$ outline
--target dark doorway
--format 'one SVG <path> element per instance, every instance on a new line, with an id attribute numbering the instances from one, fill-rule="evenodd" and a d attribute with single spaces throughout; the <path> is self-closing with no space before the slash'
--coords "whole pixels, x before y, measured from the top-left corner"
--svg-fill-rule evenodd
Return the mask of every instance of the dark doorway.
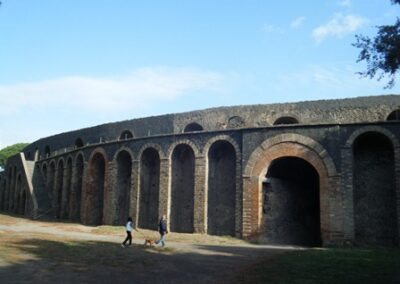
<path id="1" fill-rule="evenodd" d="M 86 199 L 86 204 L 87 208 L 86 215 L 87 225 L 101 225 L 103 221 L 104 194 L 105 182 L 105 160 L 102 154 L 96 153 L 93 158 L 91 162 L 89 173 L 90 177 L 89 178 L 90 183 L 89 184 Z"/>
<path id="2" fill-rule="evenodd" d="M 71 190 L 72 170 L 72 158 L 68 158 L 67 165 L 65 171 L 65 179 L 63 191 L 62 196 L 61 217 L 63 219 L 69 219 L 70 211 L 70 205 L 69 207 L 71 196 Z"/>
<path id="3" fill-rule="evenodd" d="M 25 215 L 26 207 L 26 197 L 27 199 L 26 193 L 26 189 L 23 189 L 21 195 L 21 197 L 19 207 L 19 211 L 18 213 L 22 215 Z"/>
<path id="4" fill-rule="evenodd" d="M 208 178 L 208 234 L 215 235 L 235 235 L 235 212 L 236 190 L 236 157 L 235 150 L 229 142 L 223 141 L 218 141 L 211 146 L 208 155 L 208 165 L 209 163 Z"/>
<path id="5" fill-rule="evenodd" d="M 81 221 L 81 201 L 82 183 L 83 179 L 84 163 L 82 155 L 78 155 L 76 159 L 75 164 L 74 177 L 72 186 L 70 202 L 70 219 L 74 221 Z"/>
<path id="6" fill-rule="evenodd" d="M 189 233 L 193 233 L 194 197 L 194 184 L 195 162 L 195 157 L 192 149 L 187 145 L 181 144 L 176 147 L 172 155 L 172 177 L 171 200 L 171 210 L 170 223 L 171 231 Z"/>
<path id="7" fill-rule="evenodd" d="M 304 160 L 296 157 L 283 157 L 273 161 L 270 166 L 263 187 L 263 236 L 265 241 L 270 243 L 290 245 L 321 246 L 320 220 L 319 185 L 319 177 L 314 167 Z"/>
<path id="8" fill-rule="evenodd" d="M 48 192 L 48 196 L 50 197 L 51 203 L 53 209 L 53 213 L 55 216 L 55 198 L 54 194 L 55 188 L 55 169 L 56 167 L 54 162 L 51 162 L 48 168 L 48 172 L 47 176 L 45 176 L 47 192 Z"/>
<path id="9" fill-rule="evenodd" d="M 20 214 L 20 201 L 22 190 L 22 185 L 21 174 L 18 174 L 16 186 L 15 198 L 14 200 L 15 204 L 14 209 L 14 213 Z"/>
<path id="10" fill-rule="evenodd" d="M 55 207 L 54 205 L 55 211 L 55 217 L 57 218 L 61 218 L 61 210 L 62 196 L 64 181 L 64 163 L 61 159 L 60 161 L 56 172 L 56 183 L 54 192 L 55 202 Z"/>
<path id="11" fill-rule="evenodd" d="M 389 139 L 385 136 L 379 133 L 369 132 L 362 135 L 356 139 L 353 146 L 354 160 L 354 196 L 353 194 L 354 205 L 355 239 L 356 243 L 363 245 L 397 245 L 398 235 L 396 209 L 394 163 L 394 154 L 393 147 Z"/>
<path id="12" fill-rule="evenodd" d="M 141 157 L 140 172 L 140 186 L 139 209 L 139 227 L 143 228 L 152 229 L 156 229 L 158 221 L 159 190 L 160 176 L 160 158 L 157 150 L 151 148 L 147 148 L 143 153 Z"/>
<path id="13" fill-rule="evenodd" d="M 131 183 L 132 161 L 130 154 L 126 151 L 121 151 L 117 157 L 117 184 L 116 197 L 117 203 L 115 215 L 116 215 L 116 219 L 114 222 L 117 224 L 124 224 L 129 216 L 130 195 Z"/>

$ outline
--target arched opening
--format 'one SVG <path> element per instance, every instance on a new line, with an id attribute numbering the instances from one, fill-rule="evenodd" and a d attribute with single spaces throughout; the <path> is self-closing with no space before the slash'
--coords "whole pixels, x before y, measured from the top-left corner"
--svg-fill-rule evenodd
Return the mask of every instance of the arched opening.
<path id="1" fill-rule="evenodd" d="M 292 245 L 317 246 L 321 245 L 320 213 L 319 190 L 319 177 L 317 172 L 313 166 L 301 158 L 293 157 L 284 157 L 273 160 L 269 167 L 263 187 L 262 198 L 262 220 L 263 238 L 269 243 Z"/>
<path id="2" fill-rule="evenodd" d="M 50 156 L 50 152 L 51 154 L 50 148 L 50 147 L 51 146 L 47 145 L 45 147 L 45 158 L 51 157 Z"/>
<path id="3" fill-rule="evenodd" d="M 354 181 L 354 191 L 353 195 L 354 209 L 355 233 L 355 239 L 356 243 L 364 245 L 396 245 L 398 238 L 395 186 L 394 159 L 394 150 L 391 142 L 387 137 L 382 134 L 374 132 L 368 132 L 359 136 L 355 141 L 353 145 L 354 165 L 353 175 Z"/>
<path id="4" fill-rule="evenodd" d="M 281 117 L 276 120 L 273 124 L 274 125 L 286 125 L 297 124 L 299 123 L 297 119 L 293 117 L 285 116 L 286 117 Z"/>
<path id="5" fill-rule="evenodd" d="M 227 127 L 230 128 L 238 128 L 243 127 L 245 126 L 245 122 L 244 118 L 243 118 L 239 116 L 234 116 L 229 118 Z"/>
<path id="6" fill-rule="evenodd" d="M 12 175 L 11 188 L 9 202 L 10 206 L 9 207 L 9 212 L 15 212 L 16 205 L 15 204 L 15 198 L 17 182 L 17 175 L 16 177 L 17 172 L 17 168 L 14 166 L 12 171 Z"/>
<path id="7" fill-rule="evenodd" d="M 43 164 L 41 171 L 42 176 L 44 184 L 46 185 L 47 183 L 47 179 L 48 175 L 47 166 L 46 164 Z"/>
<path id="8" fill-rule="evenodd" d="M 46 186 L 48 195 L 50 198 L 53 209 L 53 213 L 55 214 L 54 209 L 55 198 L 54 194 L 55 188 L 55 163 L 53 162 L 51 162 L 49 167 L 48 170 L 47 178 L 47 182 Z"/>
<path id="9" fill-rule="evenodd" d="M 143 153 L 141 157 L 140 170 L 140 186 L 139 209 L 139 220 L 138 218 L 139 227 L 143 228 L 152 229 L 157 229 L 158 217 L 159 190 L 160 182 L 160 158 L 158 152 L 153 148 L 147 148 Z"/>
<path id="10" fill-rule="evenodd" d="M 61 218 L 61 213 L 62 199 L 64 180 L 64 164 L 63 160 L 60 160 L 57 167 L 55 184 L 54 195 L 54 207 L 55 217 L 57 218 Z"/>
<path id="11" fill-rule="evenodd" d="M 74 176 L 75 176 L 73 180 L 74 182 L 72 186 L 71 194 L 70 207 L 70 219 L 74 221 L 80 221 L 81 219 L 81 200 L 82 184 L 83 180 L 84 164 L 83 156 L 82 155 L 78 155 L 75 162 L 75 167 Z"/>
<path id="12" fill-rule="evenodd" d="M 178 232 L 193 233 L 194 197 L 194 184 L 195 162 L 195 158 L 193 150 L 188 145 L 180 144 L 174 150 L 172 156 L 172 177 L 171 198 L 170 225 L 171 231 Z"/>
<path id="13" fill-rule="evenodd" d="M 65 179 L 62 196 L 61 217 L 63 219 L 67 219 L 69 218 L 70 210 L 71 188 L 72 172 L 72 158 L 67 159 L 67 165 L 65 171 Z"/>
<path id="14" fill-rule="evenodd" d="M 85 202 L 86 208 L 86 224 L 91 225 L 98 225 L 102 224 L 103 220 L 104 195 L 105 183 L 105 160 L 102 154 L 96 153 L 90 162 L 89 171 L 89 179 Z"/>
<path id="15" fill-rule="evenodd" d="M 399 109 L 397 110 L 396 110 L 390 113 L 388 117 L 387 116 L 387 121 L 399 121 L 400 119 L 400 109 Z"/>
<path id="16" fill-rule="evenodd" d="M 26 200 L 27 196 L 26 193 L 26 189 L 22 190 L 20 201 L 19 208 L 19 214 L 24 215 L 25 215 L 26 211 Z"/>
<path id="17" fill-rule="evenodd" d="M 116 197 L 117 203 L 115 215 L 117 220 L 115 220 L 116 224 L 124 224 L 129 216 L 131 180 L 132 164 L 132 159 L 130 154 L 126 151 L 122 151 L 118 153 L 117 160 L 117 174 Z"/>
<path id="18" fill-rule="evenodd" d="M 82 139 L 81 138 L 77 138 L 75 141 L 75 146 L 76 148 L 80 148 L 84 146 L 84 143 Z"/>
<path id="19" fill-rule="evenodd" d="M 126 130 L 122 132 L 119 138 L 119 140 L 124 140 L 128 139 L 133 138 L 133 135 L 131 131 L 127 130 Z"/>
<path id="20" fill-rule="evenodd" d="M 11 174 L 11 169 L 9 168 L 7 173 L 6 182 L 4 189 L 5 189 L 3 205 L 3 210 L 6 211 L 8 210 L 9 206 L 9 197 Z"/>
<path id="21" fill-rule="evenodd" d="M 203 131 L 203 127 L 200 124 L 196 123 L 191 123 L 187 125 L 186 126 L 184 129 L 185 134 L 187 132 Z"/>
<path id="22" fill-rule="evenodd" d="M 208 234 L 215 235 L 235 235 L 235 213 L 236 191 L 236 155 L 234 147 L 229 142 L 223 141 L 216 141 L 211 147 L 208 154 L 208 162 L 209 166 L 208 175 L 208 229 Z"/>
<path id="23" fill-rule="evenodd" d="M 19 206 L 20 204 L 20 198 L 22 186 L 21 174 L 18 174 L 17 180 L 16 183 L 16 188 L 14 200 L 14 213 L 16 213 L 18 214 L 20 210 Z"/>

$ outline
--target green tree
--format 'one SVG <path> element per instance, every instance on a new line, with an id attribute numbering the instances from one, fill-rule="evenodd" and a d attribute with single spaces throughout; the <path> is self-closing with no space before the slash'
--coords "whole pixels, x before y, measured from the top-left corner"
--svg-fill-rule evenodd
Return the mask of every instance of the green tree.
<path id="1" fill-rule="evenodd" d="M 0 167 L 4 169 L 5 167 L 6 162 L 8 158 L 22 151 L 28 144 L 29 143 L 18 143 L 4 148 L 0 150 Z"/>
<path id="2" fill-rule="evenodd" d="M 360 35 L 356 35 L 356 42 L 352 45 L 361 49 L 357 62 L 365 61 L 367 65 L 367 70 L 362 72 L 358 72 L 361 76 L 370 78 L 371 79 L 376 76 L 378 81 L 387 76 L 389 77 L 389 81 L 385 87 L 386 88 L 392 88 L 395 83 L 395 79 L 400 67 L 400 20 L 398 17 L 394 25 L 388 25 L 378 26 L 378 31 L 376 36 L 372 39 L 366 36 Z M 392 4 L 400 4 L 400 0 L 391 0 Z"/>

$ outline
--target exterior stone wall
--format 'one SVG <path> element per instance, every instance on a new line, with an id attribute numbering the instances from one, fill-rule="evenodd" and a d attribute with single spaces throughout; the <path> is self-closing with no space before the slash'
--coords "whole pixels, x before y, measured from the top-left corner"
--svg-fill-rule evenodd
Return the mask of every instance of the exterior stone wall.
<path id="1" fill-rule="evenodd" d="M 171 231 L 216 234 L 258 239 L 270 242 L 279 238 L 290 244 L 323 245 L 350 243 L 362 243 L 366 235 L 382 236 L 393 239 L 388 243 L 378 238 L 371 244 L 386 245 L 400 245 L 400 121 L 387 120 L 391 112 L 399 110 L 400 96 L 381 96 L 339 100 L 249 106 L 227 107 L 117 122 L 59 134 L 39 140 L 27 146 L 22 153 L 9 159 L 5 171 L 0 174 L 0 210 L 38 218 L 51 218 L 71 220 L 93 225 L 123 223 L 129 215 L 133 218 L 135 226 L 155 229 L 160 215 L 167 214 Z M 360 180 L 379 178 L 378 171 L 367 171 L 357 166 L 358 138 L 364 135 L 382 135 L 389 146 L 387 169 L 389 182 L 374 182 L 374 189 L 367 187 L 360 192 Z M 360 233 L 369 221 L 373 222 L 373 216 L 381 216 L 368 209 L 360 210 L 359 195 L 367 195 L 371 199 L 380 194 L 381 189 L 387 192 L 385 202 L 392 204 L 390 222 L 376 221 L 380 224 L 366 233 Z M 306 202 L 308 184 L 313 184 L 316 201 L 311 204 Z M 314 228 L 292 238 L 288 236 L 293 228 L 304 228 L 309 225 Z M 309 177 L 303 183 L 296 174 L 302 173 L 302 166 L 296 170 L 297 162 L 310 168 L 304 174 Z M 308 206 L 313 210 L 304 209 L 303 222 L 290 216 Z M 372 163 L 372 155 L 364 155 L 361 161 L 365 164 Z M 269 177 L 271 187 L 266 196 L 265 188 Z M 294 169 L 292 174 L 283 173 L 285 167 Z M 277 168 L 279 161 L 286 161 Z M 283 226 L 289 222 L 292 226 Z"/>

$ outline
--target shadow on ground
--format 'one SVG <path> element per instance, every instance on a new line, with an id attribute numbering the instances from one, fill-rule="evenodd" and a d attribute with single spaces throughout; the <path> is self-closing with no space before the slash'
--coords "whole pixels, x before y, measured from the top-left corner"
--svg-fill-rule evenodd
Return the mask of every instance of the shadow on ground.
<path id="1" fill-rule="evenodd" d="M 75 282 L 86 283 L 231 283 L 232 276 L 239 270 L 259 257 L 276 254 L 279 251 L 254 248 L 242 248 L 223 246 L 206 246 L 198 245 L 195 252 L 168 248 L 146 248 L 141 245 L 136 245 L 126 248 L 121 248 L 117 243 L 94 241 L 58 241 L 36 238 L 32 239 L 11 242 L 8 247 L 17 254 L 25 255 L 25 259 L 15 259 L 11 256 L 5 257 L 7 261 L 5 266 L 0 266 L 0 277 L 2 283 L 71 283 Z"/>

